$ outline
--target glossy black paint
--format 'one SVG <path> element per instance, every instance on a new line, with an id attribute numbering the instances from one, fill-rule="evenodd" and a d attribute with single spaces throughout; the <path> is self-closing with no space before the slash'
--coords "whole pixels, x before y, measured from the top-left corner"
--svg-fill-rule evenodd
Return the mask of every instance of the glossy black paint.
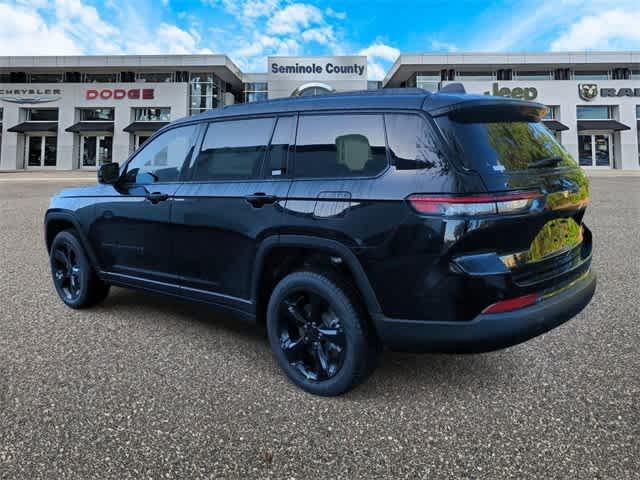
<path id="1" fill-rule="evenodd" d="M 76 229 L 100 278 L 110 283 L 154 291 L 218 305 L 251 320 L 258 317 L 265 269 L 274 250 L 322 254 L 339 259 L 339 265 L 353 280 L 384 344 L 400 349 L 409 325 L 445 325 L 453 340 L 455 328 L 477 322 L 483 309 L 497 301 L 530 293 L 555 291 L 590 271 L 591 235 L 581 223 L 588 197 L 588 185 L 580 168 L 486 176 L 464 169 L 428 112 L 443 114 L 469 101 L 488 102 L 485 97 L 405 91 L 374 94 L 326 96 L 230 107 L 175 122 L 162 129 L 142 147 L 147 148 L 155 138 L 174 127 L 189 124 L 200 125 L 193 153 L 185 162 L 177 181 L 139 185 L 120 182 L 65 190 L 53 198 L 45 220 L 49 234 L 64 224 Z M 329 114 L 353 113 L 383 115 L 396 114 L 418 116 L 425 126 L 417 141 L 423 148 L 424 161 L 421 169 L 401 169 L 394 151 L 388 151 L 387 168 L 372 178 L 295 178 L 295 132 L 293 128 L 281 175 L 272 178 L 268 154 L 254 179 L 241 180 L 191 181 L 192 168 L 208 122 L 248 117 L 302 116 L 316 113 Z M 539 190 L 545 200 L 530 214 L 510 217 L 446 218 L 416 214 L 405 198 L 416 193 L 459 195 L 533 188 Z M 540 262 L 507 267 L 500 257 L 529 250 L 547 224 L 554 219 L 572 220 L 585 234 L 579 248 L 550 259 L 543 255 Z M 586 305 L 584 294 L 570 315 L 554 314 L 554 325 L 568 319 Z M 398 338 L 391 334 L 395 322 L 401 322 Z M 474 350 L 470 338 L 459 350 Z M 475 332 L 479 342 L 489 345 L 486 337 Z M 121 176 L 126 172 L 127 162 L 121 166 Z M 503 314 L 506 323 L 511 314 Z"/>

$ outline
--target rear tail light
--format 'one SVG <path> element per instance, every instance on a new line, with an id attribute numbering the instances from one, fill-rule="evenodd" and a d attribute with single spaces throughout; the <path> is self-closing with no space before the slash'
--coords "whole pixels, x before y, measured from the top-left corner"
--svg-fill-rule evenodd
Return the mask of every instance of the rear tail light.
<path id="1" fill-rule="evenodd" d="M 508 312 L 529 306 L 537 302 L 539 298 L 538 294 L 534 293 L 522 296 L 497 302 L 489 306 L 482 311 L 483 314 L 488 314 Z"/>
<path id="2" fill-rule="evenodd" d="M 431 215 L 455 216 L 507 215 L 530 212 L 544 198 L 539 191 L 500 193 L 498 194 L 484 194 L 460 196 L 452 195 L 440 195 L 418 194 L 410 195 L 407 199 L 413 208 L 419 213 Z"/>

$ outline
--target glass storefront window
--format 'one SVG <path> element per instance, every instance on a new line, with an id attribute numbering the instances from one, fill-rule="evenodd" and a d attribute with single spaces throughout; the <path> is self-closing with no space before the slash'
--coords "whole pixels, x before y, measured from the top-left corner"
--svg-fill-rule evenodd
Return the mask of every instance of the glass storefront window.
<path id="1" fill-rule="evenodd" d="M 540 80 L 551 80 L 553 77 L 551 71 L 516 71 L 516 79 L 521 80 L 535 81 Z"/>
<path id="2" fill-rule="evenodd" d="M 170 117 L 171 109 L 168 107 L 159 107 L 157 108 L 134 108 L 134 121 L 170 121 Z"/>
<path id="3" fill-rule="evenodd" d="M 559 106 L 555 105 L 547 105 L 548 111 L 544 117 L 543 119 L 546 120 L 553 120 L 558 118 L 558 114 Z"/>
<path id="4" fill-rule="evenodd" d="M 114 121 L 114 108 L 81 108 L 80 111 L 80 121 Z"/>
<path id="5" fill-rule="evenodd" d="M 607 80 L 611 77 L 609 71 L 574 71 L 574 80 Z"/>
<path id="6" fill-rule="evenodd" d="M 100 136 L 90 135 L 88 136 L 82 136 L 81 147 L 81 167 L 95 167 L 112 161 L 112 156 L 113 136 Z"/>
<path id="7" fill-rule="evenodd" d="M 263 101 L 268 99 L 268 82 L 251 82 L 249 83 L 243 83 L 244 99 L 244 103 L 249 103 L 259 101 Z"/>
<path id="8" fill-rule="evenodd" d="M 475 80 L 495 80 L 496 78 L 495 72 L 485 71 L 457 71 L 455 75 L 456 80 L 472 81 Z"/>
<path id="9" fill-rule="evenodd" d="M 116 72 L 111 73 L 85 73 L 82 80 L 86 83 L 115 83 L 119 82 L 120 75 Z"/>
<path id="10" fill-rule="evenodd" d="M 639 119 L 640 119 L 640 105 L 636 106 L 636 118 Z M 0 110 L 0 120 L 1 118 L 1 108 Z"/>
<path id="11" fill-rule="evenodd" d="M 164 83 L 172 82 L 174 77 L 173 72 L 140 72 L 136 74 L 136 82 Z"/>
<path id="12" fill-rule="evenodd" d="M 612 119 L 612 106 L 577 106 L 577 120 L 589 120 Z"/>
<path id="13" fill-rule="evenodd" d="M 412 88 L 421 88 L 433 92 L 438 91 L 440 86 L 441 74 L 435 71 L 433 72 L 419 72 L 413 75 L 407 82 L 407 87 Z"/>
<path id="14" fill-rule="evenodd" d="M 32 83 L 59 83 L 63 81 L 63 77 L 62 73 L 33 73 L 29 75 L 29 81 Z"/>
<path id="15" fill-rule="evenodd" d="M 212 73 L 208 72 L 200 73 L 190 73 L 190 114 L 192 115 L 214 108 L 223 107 L 223 102 L 219 100 L 223 98 L 224 90 L 224 84 L 219 78 Z"/>
<path id="16" fill-rule="evenodd" d="M 212 73 L 191 73 L 190 75 L 190 79 L 192 83 L 214 83 L 217 79 L 217 77 Z"/>
<path id="17" fill-rule="evenodd" d="M 58 109 L 56 108 L 43 109 L 37 108 L 27 109 L 27 113 L 26 117 L 27 121 L 58 121 Z"/>
<path id="18" fill-rule="evenodd" d="M 248 103 L 260 101 L 266 101 L 268 98 L 268 93 L 266 92 L 245 92 L 245 103 Z"/>
<path id="19" fill-rule="evenodd" d="M 250 83 L 245 83 L 244 86 L 244 90 L 247 91 L 267 91 L 268 89 L 268 83 L 266 82 L 252 82 Z"/>

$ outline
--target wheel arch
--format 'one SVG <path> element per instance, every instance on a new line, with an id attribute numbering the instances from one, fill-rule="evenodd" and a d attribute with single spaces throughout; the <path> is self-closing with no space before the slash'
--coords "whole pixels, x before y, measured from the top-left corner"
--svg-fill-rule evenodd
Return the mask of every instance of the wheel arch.
<path id="1" fill-rule="evenodd" d="M 370 316 L 380 315 L 382 311 L 372 286 L 363 268 L 355 254 L 345 245 L 335 240 L 301 235 L 280 235 L 267 238 L 261 243 L 256 254 L 256 260 L 253 267 L 251 291 L 251 299 L 257 310 L 259 306 L 261 284 L 265 267 L 265 262 L 270 254 L 276 249 L 286 248 L 299 249 L 314 252 L 321 252 L 340 257 L 348 270 L 362 298 L 363 303 Z"/>
<path id="2" fill-rule="evenodd" d="M 50 251 L 52 242 L 57 234 L 64 230 L 72 229 L 77 236 L 87 255 L 92 266 L 96 272 L 99 271 L 99 263 L 89 241 L 84 232 L 78 219 L 72 213 L 64 211 L 49 211 L 45 217 L 45 243 L 48 254 Z"/>

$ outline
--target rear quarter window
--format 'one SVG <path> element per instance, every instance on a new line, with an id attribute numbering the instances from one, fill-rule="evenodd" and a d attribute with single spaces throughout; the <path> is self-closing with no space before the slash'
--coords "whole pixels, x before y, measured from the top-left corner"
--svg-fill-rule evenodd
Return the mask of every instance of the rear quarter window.
<path id="1" fill-rule="evenodd" d="M 432 126 L 421 116 L 414 114 L 385 114 L 385 121 L 389 151 L 392 165 L 398 170 L 418 170 L 447 167 L 447 163 L 445 155 L 441 148 L 441 142 L 438 138 Z"/>

